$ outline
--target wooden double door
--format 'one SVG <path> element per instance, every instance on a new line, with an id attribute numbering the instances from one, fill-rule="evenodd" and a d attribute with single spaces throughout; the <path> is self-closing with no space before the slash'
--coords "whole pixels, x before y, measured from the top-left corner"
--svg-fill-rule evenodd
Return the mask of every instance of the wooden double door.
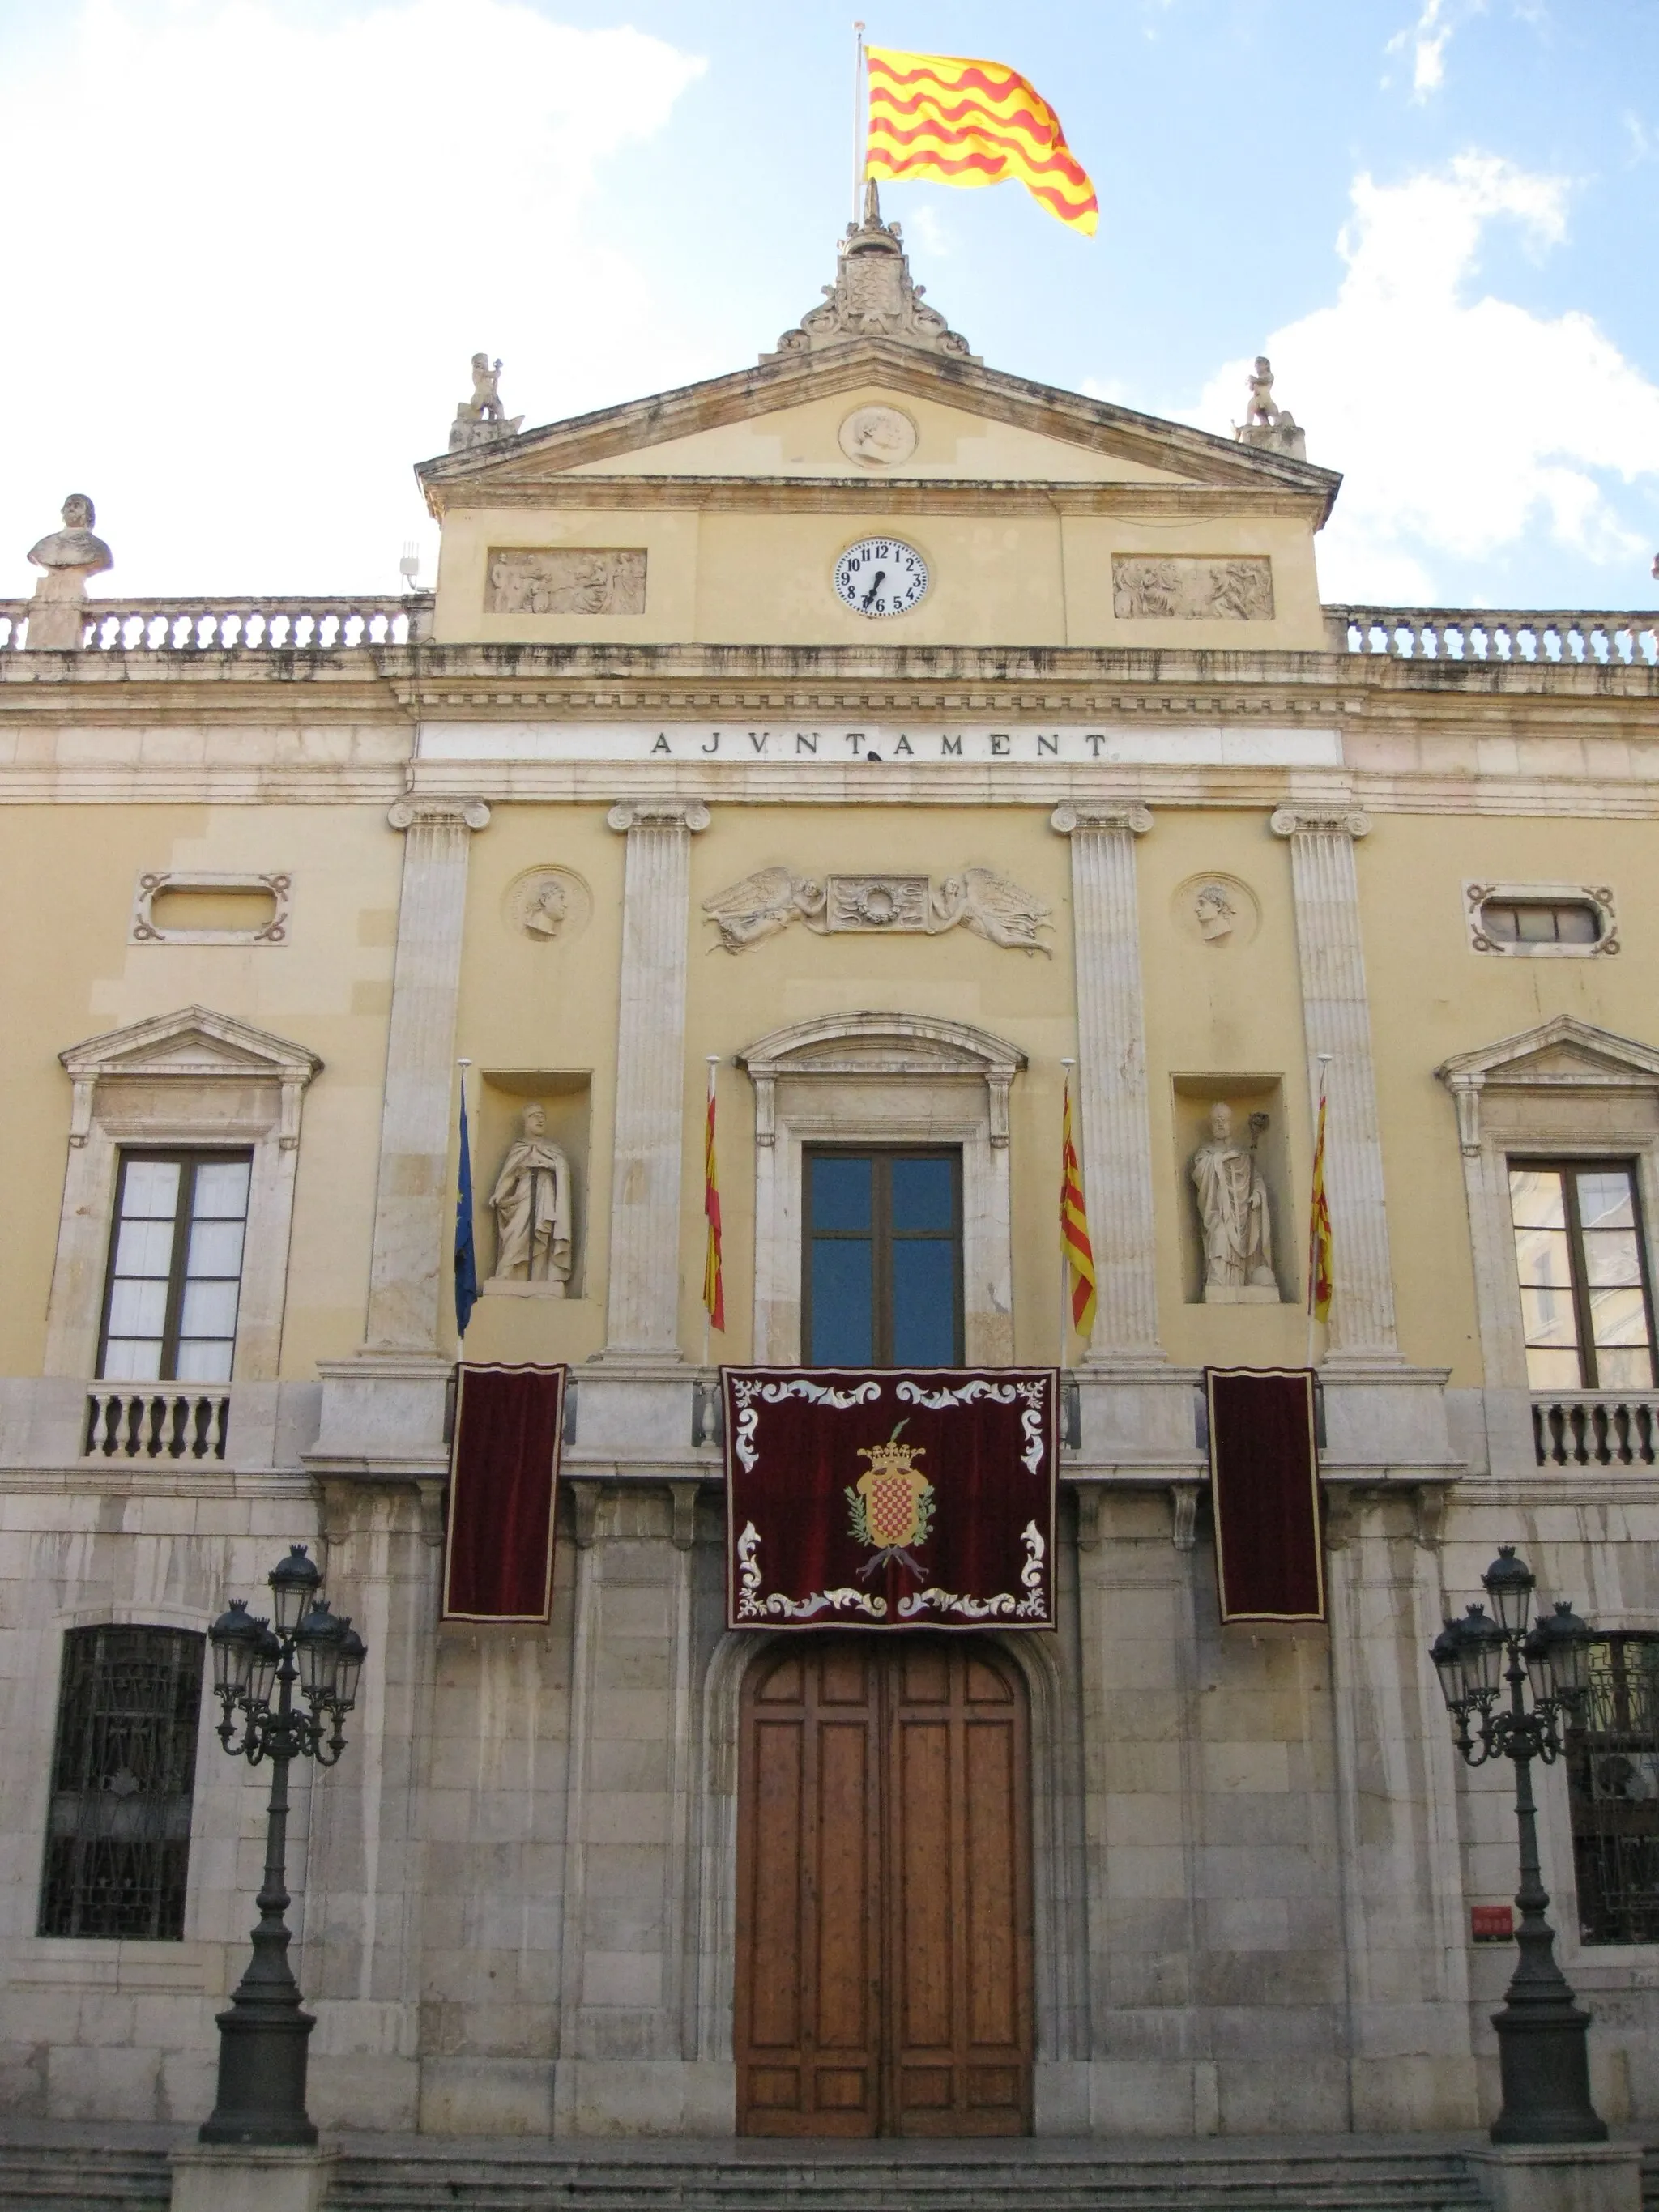
<path id="1" fill-rule="evenodd" d="M 762 1655 L 745 1679 L 742 1718 L 735 2031 L 739 2131 L 763 2136 L 1011 2135 L 1030 2129 L 1032 2032 L 1028 1720 L 1024 1684 L 1013 1662 L 978 1638 L 915 1636 L 797 1635 Z"/>

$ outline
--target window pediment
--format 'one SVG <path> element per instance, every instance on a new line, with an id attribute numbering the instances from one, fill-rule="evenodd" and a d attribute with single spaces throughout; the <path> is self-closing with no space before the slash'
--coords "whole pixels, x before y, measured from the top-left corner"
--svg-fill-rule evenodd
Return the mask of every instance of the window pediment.
<path id="1" fill-rule="evenodd" d="M 94 1036 L 61 1052 L 58 1056 L 76 1086 L 70 1143 L 83 1144 L 90 1127 L 96 1090 L 113 1083 L 124 1088 L 148 1083 L 268 1083 L 279 1087 L 283 1146 L 289 1149 L 297 1143 L 301 1094 L 323 1065 L 319 1056 L 300 1045 L 204 1007 L 194 1006 Z"/>
<path id="2" fill-rule="evenodd" d="M 1008 1097 L 1012 1079 L 1028 1065 L 1022 1050 L 969 1024 L 902 1013 L 866 1012 L 818 1018 L 773 1031 L 736 1056 L 756 1085 L 757 1141 L 769 1144 L 775 1126 L 777 1083 L 797 1079 L 933 1082 L 951 1079 L 984 1082 L 989 1091 L 991 1143 L 1005 1146 L 1008 1139 Z"/>
<path id="3" fill-rule="evenodd" d="M 1567 1016 L 1559 1016 L 1534 1029 L 1448 1059 L 1435 1073 L 1451 1091 L 1458 1110 L 1460 1142 L 1466 1155 L 1480 1152 L 1482 1101 L 1495 1104 L 1499 1097 L 1593 1100 L 1598 1097 L 1648 1095 L 1659 1109 L 1659 1050 Z"/>

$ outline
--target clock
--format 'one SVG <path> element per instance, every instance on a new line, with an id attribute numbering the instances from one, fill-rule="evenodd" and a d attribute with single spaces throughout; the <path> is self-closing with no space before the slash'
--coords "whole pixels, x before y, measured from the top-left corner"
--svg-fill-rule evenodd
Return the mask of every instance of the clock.
<path id="1" fill-rule="evenodd" d="M 908 612 L 920 603 L 928 588 L 929 578 L 926 563 L 916 550 L 899 540 L 878 538 L 858 541 L 840 556 L 834 571 L 834 585 L 837 596 L 853 611 L 869 617 L 886 617 Z"/>

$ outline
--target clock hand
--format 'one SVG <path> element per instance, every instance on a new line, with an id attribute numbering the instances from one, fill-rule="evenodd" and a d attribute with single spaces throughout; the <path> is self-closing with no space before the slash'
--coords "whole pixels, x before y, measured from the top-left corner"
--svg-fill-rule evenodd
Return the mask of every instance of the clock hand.
<path id="1" fill-rule="evenodd" d="M 867 609 L 878 593 L 885 580 L 885 571 L 878 570 L 871 586 L 860 603 L 861 606 Z"/>

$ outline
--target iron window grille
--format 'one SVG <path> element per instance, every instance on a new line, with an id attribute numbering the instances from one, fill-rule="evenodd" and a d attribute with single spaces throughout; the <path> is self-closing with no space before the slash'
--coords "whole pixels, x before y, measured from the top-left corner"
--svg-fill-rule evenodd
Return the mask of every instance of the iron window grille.
<path id="1" fill-rule="evenodd" d="M 1635 1172 L 1630 1162 L 1511 1158 L 1508 1163 L 1510 1205 L 1529 1385 L 1534 1389 L 1650 1389 L 1655 1383 L 1651 1300 Z"/>
<path id="2" fill-rule="evenodd" d="M 1597 1636 L 1591 1647 L 1588 1696 L 1567 1736 L 1566 1758 L 1578 1911 L 1582 1939 L 1586 1944 L 1618 1945 L 1659 1942 L 1659 1633 L 1617 1632 Z"/>
<path id="3" fill-rule="evenodd" d="M 98 1377 L 119 1382 L 176 1381 L 226 1384 L 231 1379 L 252 1164 L 250 1152 L 146 1150 L 122 1154 L 102 1316 Z"/>
<path id="4" fill-rule="evenodd" d="M 199 1632 L 152 1626 L 103 1626 L 68 1631 L 65 1637 L 39 1927 L 43 1936 L 112 1937 L 179 1941 L 183 1933 L 204 1639 Z"/>
<path id="5" fill-rule="evenodd" d="M 961 1152 L 954 1147 L 859 1148 L 817 1146 L 805 1152 L 803 1344 L 809 1365 L 882 1367 L 961 1364 L 963 1343 Z"/>

